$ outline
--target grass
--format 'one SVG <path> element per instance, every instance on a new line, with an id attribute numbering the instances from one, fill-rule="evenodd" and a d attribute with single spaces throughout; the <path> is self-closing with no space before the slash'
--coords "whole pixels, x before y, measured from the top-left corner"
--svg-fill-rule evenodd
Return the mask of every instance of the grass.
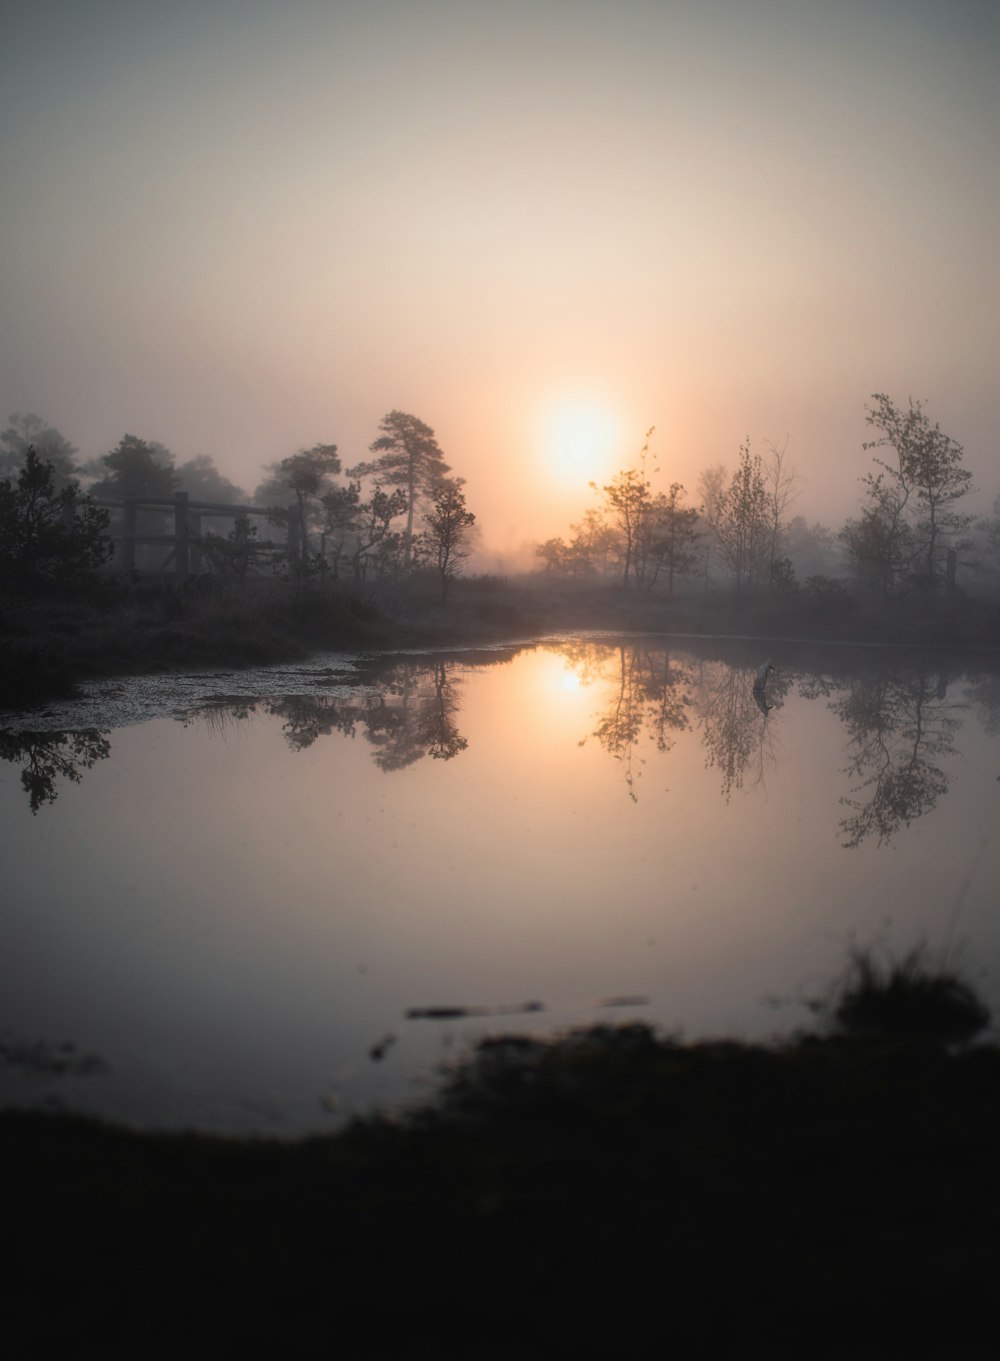
<path id="1" fill-rule="evenodd" d="M 130 1132 L 67 1116 L 9 1113 L 0 1118 L 0 1141 L 23 1211 L 8 1217 L 8 1240 L 16 1244 L 5 1338 L 29 1337 L 37 1347 L 99 1348 L 104 1356 L 230 1356 L 264 1347 L 284 1355 L 535 1357 L 629 1353 L 642 1345 L 685 1357 L 735 1357 L 752 1344 L 778 1357 L 977 1356 L 977 1328 L 989 1321 L 995 1287 L 995 1245 L 1000 1226 L 1000 1050 L 990 1046 L 959 1049 L 837 1031 L 764 1046 L 721 1040 L 687 1045 L 635 1024 L 593 1027 L 546 1040 L 504 1035 L 483 1042 L 449 1071 L 439 1097 L 419 1110 L 358 1120 L 339 1135 L 286 1143 Z M 892 968 L 865 986 L 898 997 Z M 918 963 L 904 969 L 912 987 Z"/>
<path id="2" fill-rule="evenodd" d="M 854 607 L 822 612 L 805 594 L 747 602 L 723 593 L 689 592 L 672 601 L 607 585 L 553 581 L 537 575 L 513 581 L 491 576 L 458 578 L 444 607 L 435 581 L 418 577 L 401 584 L 295 590 L 288 582 L 259 578 L 242 582 L 197 577 L 180 587 L 167 578 L 107 578 L 92 597 L 0 600 L 0 707 L 22 707 L 73 693 L 74 686 L 92 677 L 206 666 L 243 666 L 300 659 L 315 650 L 384 649 L 520 639 L 558 630 L 585 629 L 832 638 L 868 641 L 996 645 L 1000 640 L 996 606 L 965 600 L 956 609 L 923 614 L 913 606 L 876 611 Z"/>
<path id="3" fill-rule="evenodd" d="M 832 1015 L 838 1027 L 847 1033 L 947 1045 L 970 1040 L 990 1023 L 990 1010 L 976 994 L 970 983 L 945 964 L 935 964 L 926 945 L 920 944 L 899 958 L 873 948 L 852 948 L 846 972 L 839 982 Z"/>
<path id="4" fill-rule="evenodd" d="M 148 583 L 112 591 L 104 598 L 89 601 L 46 598 L 7 603 L 0 611 L 0 707 L 18 708 L 73 694 L 80 682 L 103 676 L 217 666 L 230 667 L 299 660 L 318 650 L 346 650 L 445 645 L 465 639 L 511 636 L 531 630 L 514 608 L 483 594 L 444 612 L 435 600 L 398 594 L 381 599 L 347 590 L 307 591 L 296 597 L 280 583 L 265 581 L 239 584 L 199 580 L 180 590 L 171 583 Z"/>

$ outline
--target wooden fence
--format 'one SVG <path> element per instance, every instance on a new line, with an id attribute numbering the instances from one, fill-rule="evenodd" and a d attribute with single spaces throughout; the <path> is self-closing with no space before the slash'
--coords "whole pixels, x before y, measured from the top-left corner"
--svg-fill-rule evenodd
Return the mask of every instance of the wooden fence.
<path id="1" fill-rule="evenodd" d="M 122 511 L 121 529 L 110 533 L 116 548 L 111 566 L 116 570 L 131 571 L 136 567 L 136 546 L 141 545 L 165 545 L 169 551 L 155 571 L 166 572 L 172 567 L 175 579 L 182 581 L 192 576 L 212 572 L 211 562 L 199 546 L 205 519 L 236 519 L 238 535 L 240 520 L 255 516 L 271 517 L 277 509 L 192 501 L 188 493 L 179 492 L 170 497 L 136 497 L 117 500 L 94 498 L 94 503 L 100 507 Z M 287 522 L 285 546 L 292 560 L 300 555 L 303 541 L 303 530 L 297 505 L 280 509 Z M 173 532 L 147 532 L 138 530 L 139 511 L 146 508 L 173 511 Z"/>

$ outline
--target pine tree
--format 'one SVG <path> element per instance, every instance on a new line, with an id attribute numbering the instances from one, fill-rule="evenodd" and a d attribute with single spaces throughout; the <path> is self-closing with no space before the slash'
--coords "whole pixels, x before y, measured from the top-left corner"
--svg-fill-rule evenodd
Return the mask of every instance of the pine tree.
<path id="1" fill-rule="evenodd" d="M 404 565 L 407 570 L 411 566 L 415 513 L 419 500 L 430 501 L 444 484 L 451 469 L 445 461 L 432 429 L 413 415 L 393 409 L 378 425 L 382 433 L 370 446 L 370 451 L 379 454 L 379 458 L 350 470 L 350 475 L 357 477 L 374 476 L 379 484 L 404 488 L 407 499 L 407 521 L 404 533 Z"/>

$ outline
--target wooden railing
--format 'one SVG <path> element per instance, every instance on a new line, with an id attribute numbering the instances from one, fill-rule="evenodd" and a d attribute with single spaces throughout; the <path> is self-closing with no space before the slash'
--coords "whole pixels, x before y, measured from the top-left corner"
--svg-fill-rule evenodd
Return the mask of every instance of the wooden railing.
<path id="1" fill-rule="evenodd" d="M 180 580 L 212 571 L 211 564 L 199 546 L 203 520 L 215 518 L 236 519 L 239 534 L 239 521 L 254 516 L 272 517 L 279 508 L 287 523 L 285 548 L 293 559 L 301 553 L 302 529 L 298 507 L 266 508 L 218 503 L 192 501 L 188 493 L 178 492 L 171 497 L 134 497 L 119 499 L 93 498 L 94 504 L 104 508 L 122 510 L 121 530 L 110 534 L 116 546 L 112 567 L 118 570 L 131 571 L 136 567 L 136 545 L 166 545 L 170 550 L 156 571 L 167 571 L 172 566 L 175 579 Z M 139 511 L 146 508 L 173 511 L 173 532 L 147 532 L 138 530 Z"/>

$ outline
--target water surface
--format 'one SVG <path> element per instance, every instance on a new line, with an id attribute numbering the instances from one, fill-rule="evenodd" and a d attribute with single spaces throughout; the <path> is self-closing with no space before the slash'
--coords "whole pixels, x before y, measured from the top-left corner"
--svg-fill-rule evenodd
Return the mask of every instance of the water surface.
<path id="1" fill-rule="evenodd" d="M 1000 789 L 1000 672 L 990 658 L 773 644 L 776 669 L 763 700 L 751 686 L 764 655 L 759 642 L 579 638 L 502 650 L 389 658 L 325 657 L 304 668 L 137 680 L 97 686 L 86 700 L 6 722 L 0 741 L 6 906 L 3 913 L 0 1097 L 9 1103 L 62 1103 L 143 1124 L 282 1133 L 334 1127 L 349 1112 L 414 1099 L 428 1088 L 440 1063 L 482 1033 L 641 1018 L 688 1035 L 766 1036 L 807 1022 L 805 1002 L 829 985 L 853 939 L 906 949 L 923 938 L 961 958 L 994 1007 L 1000 938 L 994 891 L 1000 860 L 995 830 Z"/>

